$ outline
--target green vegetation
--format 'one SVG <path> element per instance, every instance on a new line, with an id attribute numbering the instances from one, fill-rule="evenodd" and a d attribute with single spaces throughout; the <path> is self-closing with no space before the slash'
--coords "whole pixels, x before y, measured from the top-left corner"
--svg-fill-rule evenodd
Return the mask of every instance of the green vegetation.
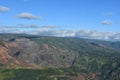
<path id="1" fill-rule="evenodd" d="M 120 78 L 120 63 L 119 65 L 120 59 L 116 58 L 114 58 L 114 61 L 113 59 L 111 64 L 111 60 L 107 62 L 105 63 L 107 64 L 104 64 L 98 73 L 102 73 L 101 74 L 97 74 L 97 76 L 101 78 L 97 79 L 91 79 L 90 75 L 91 73 L 95 73 L 96 75 L 98 69 L 96 70 L 96 66 L 97 65 L 93 65 L 97 63 L 95 63 L 94 62 L 92 67 L 93 67 L 91 70 L 89 69 L 85 69 L 78 67 L 74 66 L 67 68 L 51 68 L 35 69 L 21 69 L 23 68 L 19 69 L 0 69 L 0 78 L 1 78 L 0 80 L 70 80 L 70 77 L 79 78 L 77 77 L 81 74 L 83 74 L 86 76 L 82 76 L 86 79 L 84 80 L 119 80 Z M 87 65 L 82 65 L 85 66 Z M 95 68 L 94 70 L 93 68 L 94 68 Z"/>
<path id="2" fill-rule="evenodd" d="M 1 69 L 0 72 L 0 76 L 2 76 L 2 79 L 5 80 L 68 80 L 68 77 L 66 76 L 77 76 L 77 72 L 74 72 L 69 69 L 70 70 L 66 69 L 64 69 L 60 68 L 62 69 L 58 68 L 56 69 L 50 68 L 47 68 L 43 69 Z"/>

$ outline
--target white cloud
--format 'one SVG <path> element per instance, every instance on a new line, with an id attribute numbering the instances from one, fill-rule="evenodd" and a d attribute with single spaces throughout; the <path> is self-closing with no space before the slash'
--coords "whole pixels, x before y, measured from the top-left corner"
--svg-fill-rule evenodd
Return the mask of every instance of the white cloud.
<path id="1" fill-rule="evenodd" d="M 9 8 L 4 6 L 0 6 L 0 12 L 7 12 L 11 9 Z"/>
<path id="2" fill-rule="evenodd" d="M 0 26 L 0 33 L 8 33 L 6 32 L 13 33 L 19 33 L 32 34 L 44 36 L 50 36 L 65 37 L 76 37 L 88 39 L 95 39 L 104 40 L 117 41 L 115 40 L 120 41 L 120 32 L 101 32 L 94 30 L 68 30 L 62 29 L 58 27 L 54 26 L 41 26 L 34 24 L 25 25 L 21 24 L 23 25 L 7 26 Z"/>
<path id="3" fill-rule="evenodd" d="M 109 32 L 102 32 L 91 30 L 81 30 L 77 32 L 76 35 L 78 37 L 90 39 L 95 39 L 106 40 L 110 40 L 111 35 L 112 36 L 116 36 L 115 33 Z"/>
<path id="4" fill-rule="evenodd" d="M 34 20 L 38 20 L 42 19 L 38 16 L 36 16 L 30 13 L 24 12 L 25 13 L 21 13 L 15 16 L 15 18 L 21 19 Z"/>
<path id="5" fill-rule="evenodd" d="M 28 24 L 30 25 L 24 24 L 20 24 L 16 25 L 16 28 L 38 28 L 41 27 L 36 24 Z"/>
<path id="6" fill-rule="evenodd" d="M 75 32 L 74 31 L 66 30 L 58 30 L 54 31 L 54 32 L 53 36 L 62 37 L 74 37 L 75 36 Z"/>
<path id="7" fill-rule="evenodd" d="M 105 20 L 101 23 L 104 25 L 111 25 L 113 23 L 109 20 Z"/>

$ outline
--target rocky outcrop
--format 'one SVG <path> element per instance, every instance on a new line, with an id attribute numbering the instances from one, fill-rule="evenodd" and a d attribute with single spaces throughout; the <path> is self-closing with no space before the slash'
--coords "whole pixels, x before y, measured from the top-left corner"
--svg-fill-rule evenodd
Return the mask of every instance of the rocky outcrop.
<path id="1" fill-rule="evenodd" d="M 6 65 L 6 67 L 11 67 L 20 66 L 21 64 L 21 62 L 20 62 L 13 57 L 8 54 L 8 50 L 9 51 L 6 47 L 0 45 L 0 63 Z"/>
<path id="2" fill-rule="evenodd" d="M 20 68 L 18 67 L 25 68 L 36 68 L 37 66 L 32 64 L 32 63 L 29 64 L 21 61 L 18 59 L 16 59 L 20 56 L 18 55 L 22 53 L 19 52 L 20 50 L 17 45 L 16 46 L 15 44 L 13 49 L 13 44 L 11 44 L 5 41 L 3 41 L 1 45 L 0 43 L 0 62 L 1 66 L 0 67 L 7 68 Z M 12 55 L 10 54 L 15 53 Z"/>
<path id="3" fill-rule="evenodd" d="M 2 42 L 7 50 L 9 56 L 11 56 L 17 60 L 24 63 L 28 64 L 32 64 L 37 65 L 44 67 L 71 67 L 69 66 L 73 65 L 75 57 L 76 57 L 76 54 L 74 52 L 70 51 L 57 48 L 55 46 L 51 46 L 47 44 L 44 44 L 40 45 L 29 39 L 25 38 L 20 38 L 18 39 L 9 39 L 5 41 Z"/>

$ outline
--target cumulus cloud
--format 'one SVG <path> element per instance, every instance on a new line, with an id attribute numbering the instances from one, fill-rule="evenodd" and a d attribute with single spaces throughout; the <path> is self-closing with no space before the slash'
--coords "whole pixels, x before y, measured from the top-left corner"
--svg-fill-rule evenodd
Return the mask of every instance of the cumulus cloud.
<path id="1" fill-rule="evenodd" d="M 101 32 L 93 30 L 81 30 L 77 32 L 76 35 L 78 37 L 89 39 L 95 39 L 106 40 L 110 40 L 111 35 L 112 36 L 115 36 L 115 33 L 109 32 Z"/>
<path id="2" fill-rule="evenodd" d="M 8 33 L 6 32 L 13 33 L 20 33 L 31 34 L 43 36 L 50 36 L 65 37 L 75 37 L 89 39 L 94 39 L 105 40 L 116 41 L 120 41 L 120 32 L 101 32 L 94 30 L 70 30 L 62 29 L 58 27 L 54 26 L 41 26 L 34 24 L 24 25 L 26 24 L 22 25 L 24 24 L 19 24 L 19 27 L 18 25 L 12 26 L 0 26 L 0 33 Z"/>
<path id="3" fill-rule="evenodd" d="M 38 20 L 42 19 L 38 16 L 36 16 L 30 13 L 24 12 L 25 13 L 21 13 L 15 16 L 15 18 L 21 19 L 34 20 Z"/>
<path id="4" fill-rule="evenodd" d="M 39 30 L 35 30 L 31 31 L 31 35 L 32 34 L 34 34 L 44 36 L 50 36 L 65 37 L 75 37 L 89 39 L 94 39 L 105 40 L 116 41 L 120 41 L 120 33 L 119 33 L 115 32 L 117 33 L 109 32 L 101 32 L 93 30 L 80 30 L 76 31 L 70 30 L 63 30 L 65 29 L 61 30 L 57 30 L 53 28 L 54 29 L 50 28 L 52 29 L 46 28 L 42 28 L 42 26 Z M 30 33 L 29 31 L 26 33 Z"/>
<path id="5" fill-rule="evenodd" d="M 7 12 L 11 9 L 9 8 L 4 6 L 0 6 L 0 12 Z"/>
<path id="6" fill-rule="evenodd" d="M 113 23 L 109 20 L 105 20 L 101 23 L 104 25 L 111 25 Z"/>
<path id="7" fill-rule="evenodd" d="M 48 30 L 52 30 L 58 27 L 56 26 L 40 26 L 36 24 L 19 24 L 15 25 L 2 25 L 1 24 L 0 29 L 4 29 L 2 28 L 7 29 L 11 29 L 15 28 L 20 29 L 29 29 L 32 28 L 30 29 L 42 30 L 47 31 Z"/>
<path id="8" fill-rule="evenodd" d="M 17 23 L 16 28 L 38 28 L 41 27 L 36 24 L 28 24 L 30 25 L 24 24 L 18 24 Z"/>

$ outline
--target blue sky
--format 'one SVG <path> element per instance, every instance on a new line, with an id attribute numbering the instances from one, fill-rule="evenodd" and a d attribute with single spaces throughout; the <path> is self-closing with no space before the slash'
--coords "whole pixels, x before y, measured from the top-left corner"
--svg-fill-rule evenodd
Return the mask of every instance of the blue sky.
<path id="1" fill-rule="evenodd" d="M 39 27 L 44 26 L 56 26 L 60 28 L 58 29 L 65 30 L 70 30 L 68 31 L 77 30 L 85 30 L 89 31 L 89 30 L 101 32 L 108 32 L 119 33 L 120 31 L 120 15 L 119 17 L 120 12 L 119 7 L 120 9 L 120 0 L 0 0 L 0 6 L 8 8 L 8 10 L 4 11 L 0 10 L 0 26 L 4 26 L 2 27 L 8 26 L 12 26 L 16 27 L 18 26 L 14 26 L 20 24 L 29 25 L 33 24 L 39 26 Z M 19 29 L 24 30 L 23 28 L 19 28 Z M 31 18 L 28 18 L 29 17 Z"/>

